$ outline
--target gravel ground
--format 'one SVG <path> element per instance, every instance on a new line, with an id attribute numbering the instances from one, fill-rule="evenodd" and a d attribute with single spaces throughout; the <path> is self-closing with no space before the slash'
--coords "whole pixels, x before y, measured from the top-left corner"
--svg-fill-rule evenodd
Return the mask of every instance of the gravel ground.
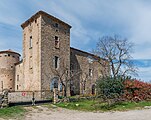
<path id="1" fill-rule="evenodd" d="M 77 111 L 64 109 L 62 108 L 53 108 L 49 109 L 46 107 L 41 106 L 37 106 L 36 108 L 29 107 L 27 108 L 30 112 L 25 116 L 25 120 L 151 120 L 151 109 L 135 110 L 128 111 L 122 112 L 106 112 L 102 113 L 86 112 Z"/>

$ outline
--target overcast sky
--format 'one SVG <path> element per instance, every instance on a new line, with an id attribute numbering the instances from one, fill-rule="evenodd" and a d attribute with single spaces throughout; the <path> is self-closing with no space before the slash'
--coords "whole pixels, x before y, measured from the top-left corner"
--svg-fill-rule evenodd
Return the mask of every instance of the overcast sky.
<path id="1" fill-rule="evenodd" d="M 144 62 L 138 62 L 140 70 L 139 69 L 140 74 L 140 78 L 146 80 L 150 80 L 151 76 L 150 74 L 151 68 L 151 24 L 151 0 L 79 0 L 20 0 L 1 0 L 0 3 L 0 50 L 12 49 L 21 53 L 22 53 L 22 30 L 20 26 L 23 22 L 29 18 L 34 14 L 40 10 L 42 10 L 66 22 L 72 26 L 71 33 L 71 46 L 83 50 L 90 52 L 95 46 L 99 38 L 105 35 L 112 35 L 117 34 L 135 43 L 134 50 L 132 54 L 134 59 L 138 59 Z"/>

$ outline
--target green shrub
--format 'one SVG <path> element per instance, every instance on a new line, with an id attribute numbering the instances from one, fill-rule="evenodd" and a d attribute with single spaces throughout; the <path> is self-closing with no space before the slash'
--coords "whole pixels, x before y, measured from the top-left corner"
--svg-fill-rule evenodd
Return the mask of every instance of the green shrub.
<path id="1" fill-rule="evenodd" d="M 97 82 L 97 88 L 98 96 L 99 96 L 106 100 L 110 99 L 114 99 L 118 98 L 122 95 L 124 90 L 124 86 L 123 82 L 124 80 L 120 77 L 119 77 L 115 79 L 111 77 L 107 77 L 105 78 L 100 78 Z"/>

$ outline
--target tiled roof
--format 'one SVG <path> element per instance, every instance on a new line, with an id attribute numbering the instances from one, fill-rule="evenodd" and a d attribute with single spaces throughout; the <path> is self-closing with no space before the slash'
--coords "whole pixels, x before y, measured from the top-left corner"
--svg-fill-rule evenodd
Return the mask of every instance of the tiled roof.
<path id="1" fill-rule="evenodd" d="M 8 49 L 10 50 L 0 51 L 0 54 L 4 53 L 8 53 L 19 54 L 17 55 L 22 56 L 18 53 L 13 51 L 14 50 Z"/>

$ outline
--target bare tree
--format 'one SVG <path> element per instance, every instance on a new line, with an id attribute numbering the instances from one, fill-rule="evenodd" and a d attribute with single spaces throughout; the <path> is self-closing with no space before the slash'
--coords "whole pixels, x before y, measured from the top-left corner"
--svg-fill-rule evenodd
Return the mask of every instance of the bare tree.
<path id="1" fill-rule="evenodd" d="M 105 36 L 100 39 L 99 40 L 97 44 L 96 49 L 94 51 L 95 54 L 107 60 L 109 63 L 111 74 L 115 79 L 118 76 L 124 76 L 132 74 L 134 74 L 136 75 L 137 68 L 134 65 L 131 59 L 132 59 L 131 52 L 132 52 L 133 44 L 126 39 L 122 39 L 121 37 L 115 35 L 114 37 L 110 36 Z M 102 61 L 99 61 L 102 66 L 104 66 L 104 64 L 102 64 Z"/>
<path id="2" fill-rule="evenodd" d="M 58 78 L 63 87 L 63 93 L 64 95 L 62 96 L 67 96 L 67 88 L 68 90 L 71 86 L 71 82 L 74 78 L 75 77 L 79 76 L 82 72 L 79 70 L 78 72 L 77 70 L 75 71 L 68 69 L 70 68 L 63 67 L 61 71 L 55 70 L 57 69 L 52 69 L 53 72 Z"/>

